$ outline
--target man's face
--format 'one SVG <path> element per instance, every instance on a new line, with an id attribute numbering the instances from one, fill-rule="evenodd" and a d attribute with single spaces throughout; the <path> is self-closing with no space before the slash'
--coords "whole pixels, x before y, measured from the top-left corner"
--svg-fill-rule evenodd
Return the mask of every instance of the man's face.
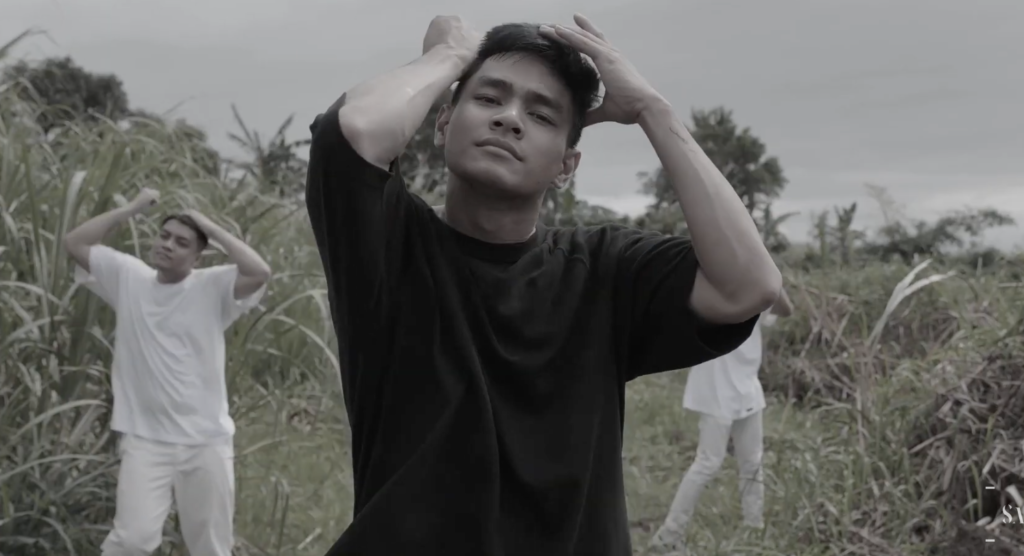
<path id="1" fill-rule="evenodd" d="M 580 158 L 579 151 L 567 148 L 567 139 L 572 126 L 571 98 L 568 88 L 542 63 L 533 57 L 516 54 L 488 59 L 463 87 L 457 105 L 446 107 L 439 113 L 434 144 L 443 146 L 449 171 L 463 181 L 478 186 L 487 187 L 490 191 L 516 197 L 536 197 L 552 186 L 567 181 L 575 170 Z"/>
<path id="2" fill-rule="evenodd" d="M 177 220 L 171 219 L 164 224 L 159 235 L 154 241 L 151 252 L 151 263 L 153 267 L 159 270 L 177 273 L 186 271 L 194 267 L 198 260 L 201 250 L 196 232 Z"/>

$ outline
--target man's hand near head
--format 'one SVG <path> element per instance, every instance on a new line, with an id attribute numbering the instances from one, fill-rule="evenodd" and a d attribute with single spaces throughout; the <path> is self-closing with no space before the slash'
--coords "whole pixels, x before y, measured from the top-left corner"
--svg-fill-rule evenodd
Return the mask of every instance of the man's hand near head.
<path id="1" fill-rule="evenodd" d="M 578 27 L 541 25 L 541 35 L 549 39 L 565 44 L 577 50 L 592 60 L 605 87 L 605 93 L 601 103 L 586 115 L 585 125 L 589 126 L 603 122 L 614 122 L 627 125 L 637 124 L 644 111 L 668 103 L 639 72 L 627 58 L 605 38 L 604 34 L 587 18 L 581 14 L 575 14 L 574 19 Z"/>
<path id="2" fill-rule="evenodd" d="M 144 212 L 159 204 L 160 198 L 160 193 L 153 189 L 147 188 L 143 188 L 129 204 L 133 211 L 137 214 Z"/>
<path id="3" fill-rule="evenodd" d="M 435 49 L 442 49 L 449 50 L 462 60 L 467 67 L 472 62 L 476 55 L 483 37 L 476 31 L 460 16 L 436 16 L 430 23 L 423 40 L 422 54 L 425 55 Z"/>
<path id="4" fill-rule="evenodd" d="M 476 57 L 481 37 L 459 16 L 437 16 L 431 22 L 424 37 L 422 56 L 410 63 L 365 81 L 345 93 L 338 113 L 338 121 L 345 138 L 362 158 L 385 171 L 402 154 L 436 100 L 456 82 Z"/>
<path id="5" fill-rule="evenodd" d="M 123 206 L 111 210 L 92 218 L 65 234 L 63 241 L 65 249 L 78 266 L 88 272 L 90 271 L 89 259 L 91 247 L 100 243 L 112 229 L 136 215 L 145 212 L 159 203 L 160 195 L 155 189 L 143 188 L 132 201 Z"/>
<path id="6" fill-rule="evenodd" d="M 546 37 L 566 43 L 592 58 L 606 87 L 605 101 L 588 115 L 587 124 L 609 121 L 625 124 L 639 124 L 650 141 L 671 183 L 690 230 L 692 241 L 700 266 L 690 299 L 690 307 L 706 321 L 723 324 L 744 322 L 767 310 L 776 302 L 781 286 L 781 274 L 773 262 L 749 213 L 731 185 L 692 137 L 667 100 L 655 91 L 628 61 L 585 16 L 576 14 L 574 29 L 566 26 L 546 27 L 542 32 Z"/>
<path id="7" fill-rule="evenodd" d="M 272 271 L 268 263 L 253 249 L 240 239 L 235 237 L 222 227 L 197 210 L 188 208 L 185 212 L 207 236 L 212 244 L 219 246 L 227 256 L 230 261 L 238 267 L 238 275 L 234 288 L 234 299 L 242 299 L 251 295 L 257 291 L 271 279 Z"/>

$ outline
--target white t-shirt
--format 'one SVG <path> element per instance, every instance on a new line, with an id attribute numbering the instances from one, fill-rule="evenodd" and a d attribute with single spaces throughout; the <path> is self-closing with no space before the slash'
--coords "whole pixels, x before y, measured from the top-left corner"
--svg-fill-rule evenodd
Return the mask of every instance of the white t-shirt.
<path id="1" fill-rule="evenodd" d="M 683 408 L 718 417 L 734 420 L 742 419 L 766 407 L 765 396 L 758 375 L 762 360 L 762 326 L 772 326 L 778 317 L 765 311 L 760 317 L 749 338 L 734 351 L 691 368 L 687 380 L 683 401 Z"/>
<path id="2" fill-rule="evenodd" d="M 113 430 L 157 441 L 180 444 L 205 444 L 231 437 L 236 429 L 229 414 L 225 374 L 225 330 L 239 317 L 258 303 L 265 291 L 265 286 L 244 300 L 234 300 L 233 289 L 238 272 L 236 265 L 223 265 L 195 270 L 178 284 L 158 283 L 156 270 L 137 258 L 102 245 L 91 246 L 89 259 L 90 273 L 76 266 L 75 278 L 111 305 L 116 314 L 112 383 L 114 402 L 111 426 Z"/>

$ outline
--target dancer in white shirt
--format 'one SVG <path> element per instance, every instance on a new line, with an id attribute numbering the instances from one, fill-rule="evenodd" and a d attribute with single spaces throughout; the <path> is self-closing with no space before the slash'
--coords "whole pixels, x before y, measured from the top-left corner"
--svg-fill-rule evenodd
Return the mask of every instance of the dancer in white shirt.
<path id="1" fill-rule="evenodd" d="M 159 194 L 147 188 L 128 205 L 94 217 L 64 236 L 65 248 L 77 264 L 76 278 L 116 310 L 112 384 L 114 400 L 111 428 L 120 434 L 120 463 L 113 528 L 101 546 L 102 556 L 147 556 L 160 546 L 164 524 L 174 500 L 177 506 L 182 534 L 191 555 L 230 556 L 233 543 L 234 481 L 233 422 L 229 414 L 225 375 L 225 329 L 261 299 L 270 276 L 270 267 L 254 250 L 196 211 L 166 217 L 150 252 L 150 263 L 100 244 L 104 236 L 113 228 L 157 203 Z M 222 246 L 232 264 L 194 269 L 209 239 Z"/>
<path id="2" fill-rule="evenodd" d="M 685 555 L 685 531 L 704 488 L 718 472 L 727 454 L 728 441 L 732 439 L 738 465 L 744 524 L 754 528 L 762 528 L 764 491 L 762 467 L 763 438 L 762 413 L 766 405 L 762 386 L 758 378 L 763 352 L 761 327 L 771 326 L 779 316 L 786 317 L 792 313 L 792 304 L 783 290 L 776 305 L 762 315 L 750 337 L 734 351 L 692 368 L 689 372 L 682 407 L 700 414 L 699 428 L 700 434 L 696 458 L 680 484 L 665 521 L 651 541 L 651 549 L 675 556 Z"/>

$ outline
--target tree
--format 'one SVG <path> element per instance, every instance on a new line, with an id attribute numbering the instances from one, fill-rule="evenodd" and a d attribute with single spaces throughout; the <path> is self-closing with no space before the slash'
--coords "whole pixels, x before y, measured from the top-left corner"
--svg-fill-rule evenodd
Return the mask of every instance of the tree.
<path id="1" fill-rule="evenodd" d="M 779 196 L 787 181 L 777 157 L 766 155 L 766 145 L 747 128 L 739 130 L 729 110 L 719 107 L 709 110 L 692 110 L 693 125 L 689 129 L 694 139 L 733 187 L 765 236 L 777 250 L 788 244 L 778 225 L 793 214 L 789 214 L 773 217 L 770 203 Z M 641 184 L 640 191 L 653 199 L 646 214 L 638 220 L 641 225 L 669 233 L 683 233 L 686 229 L 685 219 L 676 202 L 675 192 L 663 168 L 659 167 L 654 171 L 638 173 Z"/>
<path id="2" fill-rule="evenodd" d="M 912 220 L 908 222 L 896 221 L 879 228 L 877 240 L 865 244 L 865 252 L 885 260 L 897 257 L 910 265 L 917 257 L 924 256 L 938 257 L 951 254 L 949 250 L 967 247 L 976 249 L 980 247 L 976 241 L 987 229 L 1015 224 L 1014 219 L 1008 215 L 994 209 L 974 209 L 969 208 L 949 212 L 932 223 L 920 220 Z"/>
<path id="3" fill-rule="evenodd" d="M 99 116 L 119 120 L 129 114 L 128 98 L 120 79 L 111 74 L 97 74 L 89 72 L 79 66 L 69 57 L 59 58 L 48 58 L 37 64 L 30 64 L 24 61 L 19 61 L 5 68 L 0 80 L 3 84 L 22 84 L 18 94 L 24 98 L 37 101 L 47 108 L 36 116 L 41 127 L 47 131 L 69 120 L 84 119 Z"/>
<path id="4" fill-rule="evenodd" d="M 409 142 L 399 161 L 402 174 L 410 190 L 437 204 L 443 201 L 447 178 L 444 150 L 434 145 L 436 119 L 443 105 L 451 101 L 451 92 L 446 92 L 434 104 Z"/>
<path id="5" fill-rule="evenodd" d="M 279 127 L 269 140 L 264 142 L 257 131 L 251 131 L 245 124 L 236 107 L 232 104 L 232 110 L 235 120 L 241 130 L 241 135 L 230 133 L 229 138 L 245 151 L 249 156 L 248 160 L 234 162 L 233 165 L 241 170 L 258 184 L 261 190 L 274 193 L 280 197 L 294 197 L 300 195 L 304 186 L 308 162 L 298 155 L 297 150 L 310 144 L 310 139 L 290 141 L 285 135 L 295 116 L 289 116 Z"/>
<path id="6" fill-rule="evenodd" d="M 611 223 L 630 224 L 629 218 L 603 206 L 595 205 L 577 197 L 576 192 L 576 181 L 574 175 L 562 189 L 547 189 L 542 206 L 540 218 L 541 222 L 550 227 L 563 227 L 590 226 Z"/>
<path id="7" fill-rule="evenodd" d="M 903 207 L 896 202 L 883 187 L 866 183 L 869 195 L 879 204 L 884 223 L 877 231 L 873 240 L 865 242 L 864 250 L 866 254 L 886 260 L 896 257 L 910 265 L 919 256 L 939 257 L 949 255 L 952 249 L 968 248 L 977 251 L 982 251 L 976 240 L 988 229 L 1015 224 L 1014 218 L 995 209 L 984 209 L 966 208 L 946 213 L 933 223 L 907 217 Z"/>
<path id="8" fill-rule="evenodd" d="M 790 242 L 781 229 L 781 225 L 787 220 L 798 214 L 797 212 L 790 212 L 775 216 L 771 203 L 767 203 L 762 210 L 762 218 L 759 220 L 755 219 L 755 223 L 761 233 L 762 239 L 767 249 L 773 253 L 780 253 L 785 251 L 790 247 Z"/>
<path id="9" fill-rule="evenodd" d="M 656 207 L 653 204 L 645 213 L 637 217 L 634 221 L 635 226 L 643 230 L 656 232 L 668 235 L 674 235 L 683 236 L 688 235 L 688 228 L 681 211 L 677 205 L 663 205 Z"/>
<path id="10" fill-rule="evenodd" d="M 719 107 L 708 111 L 694 110 L 692 114 L 693 126 L 691 133 L 696 141 L 733 187 L 751 214 L 772 200 L 778 197 L 787 182 L 778 159 L 774 156 L 766 157 L 766 145 L 752 134 L 749 127 L 739 131 L 732 117 L 732 111 Z"/>
<path id="11" fill-rule="evenodd" d="M 184 149 L 185 153 L 191 162 L 211 176 L 220 177 L 222 166 L 221 155 L 207 143 L 207 134 L 201 129 L 180 118 L 168 122 L 163 116 L 141 109 L 135 109 L 130 111 L 126 120 L 131 130 L 141 135 L 146 135 L 146 128 L 161 128 L 164 132 L 152 137 L 157 138 L 165 138 L 167 131 Z"/>
<path id="12" fill-rule="evenodd" d="M 831 230 L 834 243 L 839 254 L 840 262 L 847 266 L 851 261 L 852 253 L 855 248 L 864 238 L 863 232 L 853 229 L 852 225 L 857 209 L 857 203 L 853 202 L 850 206 L 844 208 L 834 207 L 836 219 L 836 224 Z"/>
<path id="13" fill-rule="evenodd" d="M 838 257 L 838 262 L 844 265 L 850 264 L 856 251 L 861 245 L 865 237 L 864 232 L 853 228 L 853 223 L 857 208 L 857 202 L 845 207 L 833 207 L 833 213 L 835 217 L 835 224 L 830 223 L 830 214 L 827 210 L 816 214 L 814 218 L 814 225 L 811 232 L 812 237 L 817 245 L 817 252 L 807 252 L 807 262 L 812 262 L 818 265 L 830 264 Z"/>
<path id="14" fill-rule="evenodd" d="M 653 198 L 652 202 L 644 214 L 635 219 L 635 224 L 642 229 L 670 235 L 685 235 L 687 231 L 687 225 L 683 214 L 678 204 L 676 195 L 663 168 L 661 166 L 652 172 L 643 171 L 638 173 L 637 177 L 641 182 L 640 192 Z"/>
<path id="15" fill-rule="evenodd" d="M 667 175 L 662 167 L 658 167 L 655 171 L 644 171 L 638 172 L 637 177 L 641 181 L 640 192 L 653 198 L 652 202 L 649 206 L 649 210 L 656 211 L 664 207 L 671 207 L 675 206 L 677 197 Z"/>

